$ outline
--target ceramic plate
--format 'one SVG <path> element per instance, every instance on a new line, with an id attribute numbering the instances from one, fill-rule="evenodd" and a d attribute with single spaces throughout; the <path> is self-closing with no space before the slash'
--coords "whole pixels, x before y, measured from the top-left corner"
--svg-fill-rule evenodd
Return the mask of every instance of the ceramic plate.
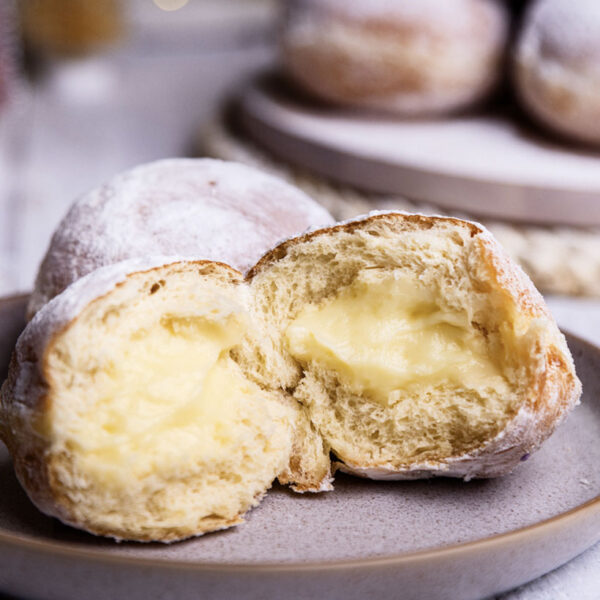
<path id="1" fill-rule="evenodd" d="M 255 142 L 267 149 L 277 158 L 364 191 L 398 195 L 417 201 L 422 200 L 444 208 L 468 212 L 473 215 L 536 223 L 583 225 L 600 225 L 600 152 L 585 151 L 553 140 L 504 108 L 489 108 L 486 112 L 438 119 L 404 121 L 389 117 L 340 110 L 312 103 L 295 93 L 289 93 L 276 77 L 265 77 L 250 82 L 240 93 L 239 116 L 245 130 Z"/>
<path id="2" fill-rule="evenodd" d="M 5 449 L 0 450 L 0 591 L 28 598 L 105 600 L 120 597 L 132 600 L 219 598 L 285 599 L 400 597 L 404 599 L 476 599 L 509 589 L 562 565 L 600 539 L 600 350 L 570 335 L 568 339 L 585 391 L 582 403 L 543 448 L 510 475 L 499 479 L 466 482 L 440 479 L 416 482 L 375 482 L 338 476 L 332 493 L 298 496 L 276 485 L 260 506 L 249 514 L 245 525 L 173 545 L 117 543 L 79 532 L 37 512 L 16 481 Z M 0 376 L 4 376 L 9 353 L 23 324 L 24 297 L 0 300 Z"/>

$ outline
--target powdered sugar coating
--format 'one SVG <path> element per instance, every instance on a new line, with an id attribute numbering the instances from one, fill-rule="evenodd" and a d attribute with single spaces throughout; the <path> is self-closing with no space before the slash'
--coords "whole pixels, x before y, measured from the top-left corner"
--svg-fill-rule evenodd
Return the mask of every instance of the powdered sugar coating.
<path id="1" fill-rule="evenodd" d="M 374 19 L 395 19 L 443 32 L 469 27 L 472 22 L 472 12 L 473 0 L 425 0 L 413 1 L 383 0 L 364 0 L 360 2 L 349 2 L 345 0 L 292 0 L 291 4 L 313 9 L 318 9 L 334 12 L 353 19 L 363 20 Z M 486 4 L 480 0 L 476 0 L 475 4 Z"/>
<path id="2" fill-rule="evenodd" d="M 578 0 L 574 2 L 570 0 L 540 0 L 533 5 L 528 15 L 525 36 L 530 44 L 537 44 L 537 48 L 541 55 L 559 60 L 564 60 L 582 62 L 587 66 L 600 72 L 600 63 L 598 59 L 600 55 L 600 3 L 596 0 Z"/>
<path id="3" fill-rule="evenodd" d="M 79 278 L 100 267 L 136 257 L 158 255 L 192 257 L 224 262 L 244 272 L 270 247 L 282 238 L 301 232 L 311 226 L 333 223 L 333 219 L 324 209 L 302 192 L 278 179 L 241 164 L 209 159 L 168 159 L 141 166 L 121 174 L 102 186 L 88 193 L 75 203 L 57 228 L 39 272 L 28 311 L 31 316 L 51 299 Z"/>

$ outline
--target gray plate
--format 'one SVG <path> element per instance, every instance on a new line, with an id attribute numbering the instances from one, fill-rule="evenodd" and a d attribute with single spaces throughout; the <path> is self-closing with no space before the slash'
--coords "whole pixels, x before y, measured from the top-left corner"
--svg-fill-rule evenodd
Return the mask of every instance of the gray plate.
<path id="1" fill-rule="evenodd" d="M 116 543 L 73 530 L 37 512 L 15 480 L 6 450 L 0 449 L 0 590 L 30 598 L 103 599 L 114 597 L 149 600 L 161 598 L 342 598 L 346 600 L 379 596 L 437 599 L 479 598 L 514 587 L 561 565 L 600 539 L 600 350 L 570 335 L 568 339 L 585 389 L 583 403 L 537 454 L 506 478 L 466 483 L 454 480 L 376 483 L 338 475 L 334 493 L 298 496 L 277 485 L 242 526 L 174 545 Z M 24 298 L 0 299 L 0 377 L 22 322 Z"/>

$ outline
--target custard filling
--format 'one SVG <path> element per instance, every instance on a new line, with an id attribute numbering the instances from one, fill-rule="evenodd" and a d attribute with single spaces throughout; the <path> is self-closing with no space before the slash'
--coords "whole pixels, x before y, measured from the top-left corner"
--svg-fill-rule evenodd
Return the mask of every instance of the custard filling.
<path id="1" fill-rule="evenodd" d="M 77 455 L 80 467 L 104 485 L 125 485 L 130 478 L 140 479 L 153 475 L 169 478 L 183 477 L 205 465 L 212 466 L 238 459 L 255 435 L 248 423 L 252 423 L 252 412 L 265 412 L 258 417 L 267 433 L 272 422 L 284 414 L 277 414 L 277 407 L 261 398 L 261 389 L 245 378 L 238 366 L 229 356 L 230 349 L 240 341 L 245 331 L 244 314 L 234 314 L 218 319 L 205 315 L 199 316 L 164 313 L 153 317 L 117 337 L 99 338 L 87 357 L 78 356 L 80 371 L 85 373 L 84 389 L 76 385 L 62 393 L 74 395 L 73 402 L 62 402 L 53 409 L 64 413 L 53 415 L 53 438 L 66 441 L 67 447 Z M 85 394 L 86 403 L 76 400 Z"/>
<path id="2" fill-rule="evenodd" d="M 288 349 L 292 356 L 305 365 L 314 364 L 334 372 L 342 383 L 358 394 L 366 394 L 384 405 L 394 404 L 402 391 L 414 392 L 417 388 L 447 386 L 470 390 L 484 390 L 501 394 L 508 392 L 508 385 L 502 370 L 502 357 L 494 354 L 487 344 L 484 335 L 472 325 L 468 312 L 446 308 L 438 292 L 422 285 L 413 276 L 373 273 L 365 270 L 350 286 L 319 304 L 306 306 L 287 328 L 285 337 Z"/>

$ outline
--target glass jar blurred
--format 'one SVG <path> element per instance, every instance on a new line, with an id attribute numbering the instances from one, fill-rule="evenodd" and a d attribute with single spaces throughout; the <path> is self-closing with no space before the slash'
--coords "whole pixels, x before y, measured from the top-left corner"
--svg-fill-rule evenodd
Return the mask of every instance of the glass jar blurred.
<path id="1" fill-rule="evenodd" d="M 69 55 L 80 55 L 107 45 L 120 39 L 123 32 L 122 3 L 120 0 L 21 0 L 19 4 L 23 36 L 29 47 L 42 53 Z"/>
<path id="2" fill-rule="evenodd" d="M 16 4 L 15 0 L 0 0 L 0 107 L 4 106 L 15 88 L 20 74 L 21 50 L 20 52 L 18 29 L 18 18 Z"/>

